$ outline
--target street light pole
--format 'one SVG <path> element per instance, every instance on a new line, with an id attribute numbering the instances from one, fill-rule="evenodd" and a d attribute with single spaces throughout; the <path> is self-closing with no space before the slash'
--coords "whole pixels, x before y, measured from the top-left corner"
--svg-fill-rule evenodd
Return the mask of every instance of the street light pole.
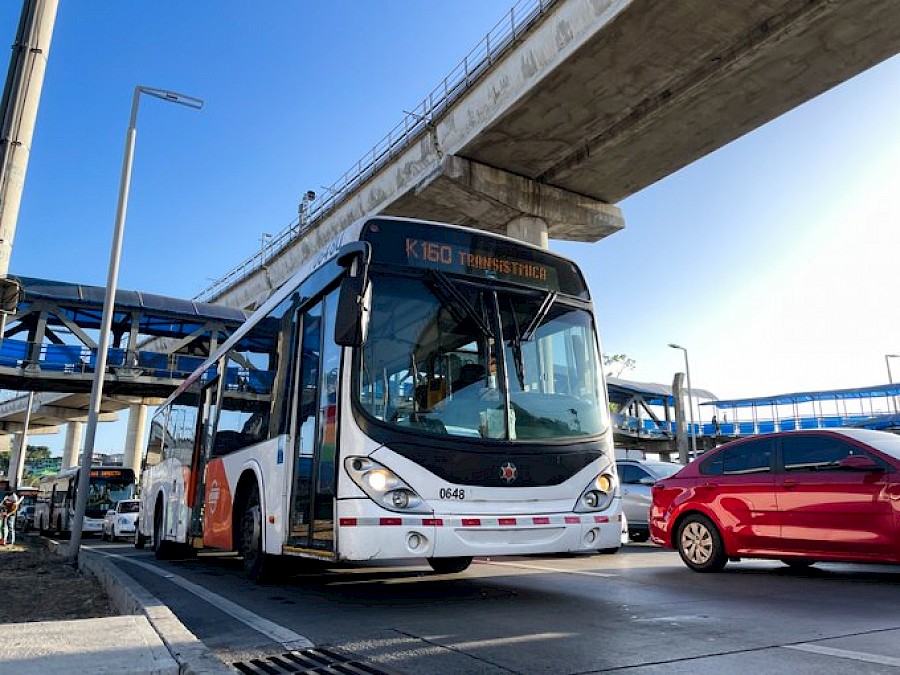
<path id="1" fill-rule="evenodd" d="M 889 380 L 889 384 L 893 384 L 892 374 L 889 359 L 894 358 L 900 358 L 900 354 L 886 354 L 885 357 L 886 366 Z"/>
<path id="2" fill-rule="evenodd" d="M 693 399 L 692 388 L 687 349 L 679 345 L 672 343 L 667 344 L 671 348 L 680 350 L 684 353 L 685 368 L 686 372 L 689 410 L 690 426 L 690 435 L 692 453 L 693 457 L 697 457 L 697 450 L 694 426 Z"/>
<path id="3" fill-rule="evenodd" d="M 889 384 L 893 384 L 893 382 L 890 364 L 890 358 L 900 358 L 900 354 L 886 354 L 885 359 L 889 382 Z M 892 396 L 891 398 L 894 404 L 894 409 L 897 413 L 897 401 L 896 397 Z"/>
<path id="4" fill-rule="evenodd" d="M 77 487 L 74 519 L 71 525 L 71 538 L 67 558 L 77 559 L 81 540 L 89 486 L 89 474 L 92 461 L 97 425 L 101 409 L 102 395 L 105 376 L 109 338 L 114 310 L 115 299 L 130 184 L 136 134 L 136 124 L 140 98 L 144 94 L 199 110 L 203 107 L 203 100 L 171 91 L 140 86 L 135 86 L 128 130 L 127 129 L 116 217 L 112 242 L 95 369 L 92 385 L 84 447 Z"/>

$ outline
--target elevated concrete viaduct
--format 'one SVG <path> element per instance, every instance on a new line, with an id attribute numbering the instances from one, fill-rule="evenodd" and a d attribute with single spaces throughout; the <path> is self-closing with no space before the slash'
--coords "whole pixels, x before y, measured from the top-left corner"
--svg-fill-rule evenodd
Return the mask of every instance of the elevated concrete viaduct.
<path id="1" fill-rule="evenodd" d="M 272 242 L 272 250 L 232 271 L 200 297 L 237 307 L 253 308 L 338 230 L 360 217 L 374 212 L 463 223 L 546 245 L 548 238 L 594 242 L 624 227 L 619 201 L 890 56 L 900 50 L 900 4 L 891 0 L 763 0 L 755 2 L 622 0 L 544 0 L 547 9 L 516 33 L 514 28 L 496 54 L 485 48 L 483 58 L 426 100 L 398 136 L 388 138 L 340 182 L 325 203 L 312 211 L 308 227 L 287 231 Z"/>

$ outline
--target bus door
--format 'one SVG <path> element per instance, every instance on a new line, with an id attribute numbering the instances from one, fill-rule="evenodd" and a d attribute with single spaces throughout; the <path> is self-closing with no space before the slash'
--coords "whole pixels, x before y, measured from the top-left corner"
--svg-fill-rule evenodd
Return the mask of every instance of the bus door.
<path id="1" fill-rule="evenodd" d="M 220 378 L 219 379 L 215 365 L 207 374 L 208 379 L 200 395 L 201 414 L 197 418 L 191 462 L 190 478 L 185 489 L 186 504 L 191 511 L 189 535 L 203 537 L 203 509 L 206 486 L 206 466 L 211 456 L 213 445 L 213 434 L 218 404 L 216 396 Z"/>
<path id="2" fill-rule="evenodd" d="M 337 305 L 337 291 L 329 294 L 321 300 L 299 311 L 297 320 L 300 327 L 296 383 L 297 387 L 294 399 L 294 461 L 288 546 L 329 551 L 334 551 L 334 503 L 336 491 L 336 443 L 338 386 L 341 349 L 334 341 L 334 315 Z"/>

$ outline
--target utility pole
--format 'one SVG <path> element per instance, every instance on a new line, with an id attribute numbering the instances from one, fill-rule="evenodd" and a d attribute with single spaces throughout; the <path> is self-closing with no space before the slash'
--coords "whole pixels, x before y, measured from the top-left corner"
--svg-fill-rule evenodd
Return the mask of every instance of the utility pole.
<path id="1" fill-rule="evenodd" d="M 6 277 L 8 271 L 39 102 L 57 10 L 58 0 L 24 0 L 22 12 L 0 106 L 0 278 Z"/>

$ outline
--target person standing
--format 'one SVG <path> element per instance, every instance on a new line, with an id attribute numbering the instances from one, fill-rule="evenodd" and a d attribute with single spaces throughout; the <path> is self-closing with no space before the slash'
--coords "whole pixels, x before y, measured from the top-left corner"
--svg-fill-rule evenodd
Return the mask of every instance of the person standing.
<path id="1" fill-rule="evenodd" d="M 0 545 L 11 545 L 15 544 L 15 521 L 17 512 L 20 504 L 23 498 L 18 497 L 14 492 L 10 491 L 0 503 L 0 530 Z"/>

